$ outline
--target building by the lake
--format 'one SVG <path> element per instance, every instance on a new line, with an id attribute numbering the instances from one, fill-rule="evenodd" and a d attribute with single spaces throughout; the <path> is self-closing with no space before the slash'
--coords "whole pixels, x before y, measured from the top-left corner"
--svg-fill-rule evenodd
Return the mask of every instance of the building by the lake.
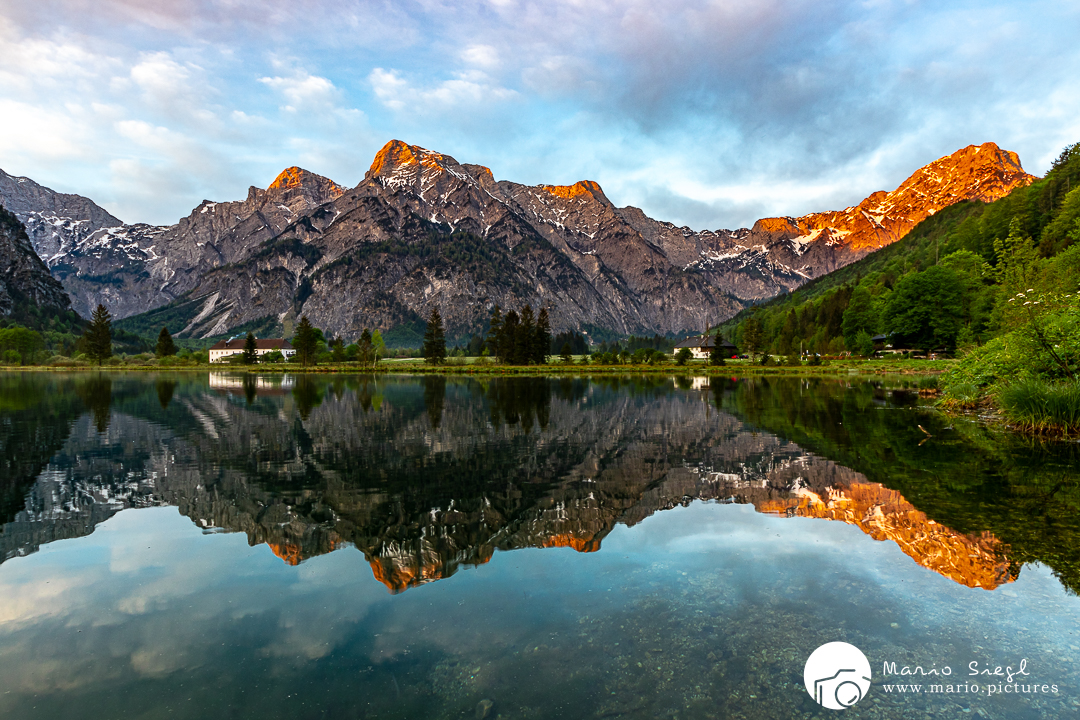
<path id="1" fill-rule="evenodd" d="M 237 337 L 221 341 L 211 347 L 209 351 L 209 359 L 210 363 L 223 362 L 229 357 L 243 353 L 246 342 L 246 337 Z M 294 355 L 296 351 L 288 340 L 281 338 L 269 338 L 265 339 L 256 339 L 256 352 L 259 357 L 276 351 L 281 353 L 287 361 Z"/>
<path id="2" fill-rule="evenodd" d="M 694 359 L 708 359 L 714 347 L 719 347 L 721 358 L 735 358 L 738 354 L 737 346 L 723 339 L 718 339 L 715 335 L 693 336 L 675 345 L 674 352 L 678 353 L 681 348 L 689 348 Z"/>

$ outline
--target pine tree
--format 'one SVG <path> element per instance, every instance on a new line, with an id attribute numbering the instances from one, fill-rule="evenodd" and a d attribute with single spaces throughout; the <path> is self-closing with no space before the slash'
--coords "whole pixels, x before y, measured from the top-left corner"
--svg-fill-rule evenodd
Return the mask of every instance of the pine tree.
<path id="1" fill-rule="evenodd" d="M 535 362 L 534 350 L 535 334 L 536 330 L 534 313 L 530 305 L 526 304 L 521 310 L 519 331 L 515 340 L 515 348 L 514 353 L 517 358 L 517 363 L 524 364 Z"/>
<path id="2" fill-rule="evenodd" d="M 726 362 L 723 356 L 720 346 L 722 339 L 718 336 L 715 343 L 710 352 L 709 357 L 709 366 L 724 366 Z"/>
<path id="3" fill-rule="evenodd" d="M 295 334 L 292 340 L 292 344 L 295 348 L 297 357 L 303 366 L 315 364 L 316 360 L 318 337 L 313 326 L 305 315 L 301 319 L 297 326 Z"/>
<path id="4" fill-rule="evenodd" d="M 105 360 L 112 356 L 111 337 L 111 315 L 103 305 L 99 304 L 93 313 L 91 321 L 84 334 L 82 340 L 86 353 L 92 360 L 96 360 L 99 365 Z"/>
<path id="5" fill-rule="evenodd" d="M 332 361 L 335 363 L 339 363 L 344 362 L 346 358 L 345 345 L 342 337 L 339 336 L 332 340 L 330 344 Z"/>
<path id="6" fill-rule="evenodd" d="M 496 356 L 500 361 L 504 360 L 503 356 L 504 350 L 504 338 L 503 334 L 504 322 L 500 306 L 495 305 L 491 313 L 489 324 L 489 329 L 486 340 L 488 348 L 489 354 Z"/>
<path id="7" fill-rule="evenodd" d="M 433 307 L 425 332 L 422 352 L 426 362 L 433 364 L 441 364 L 446 357 L 445 335 L 442 320 L 437 307 Z"/>
<path id="8" fill-rule="evenodd" d="M 258 360 L 257 346 L 256 339 L 252 332 L 249 332 L 246 338 L 243 353 L 243 364 L 257 364 Z"/>
<path id="9" fill-rule="evenodd" d="M 521 364 L 523 361 L 518 353 L 518 338 L 521 328 L 520 318 L 516 310 L 511 309 L 506 315 L 502 324 L 502 328 L 500 344 L 500 361 L 507 364 Z"/>
<path id="10" fill-rule="evenodd" d="M 358 344 L 359 349 L 358 354 L 358 359 L 364 364 L 371 362 L 374 349 L 372 335 L 369 329 L 365 328 L 360 337 Z"/>
<path id="11" fill-rule="evenodd" d="M 572 360 L 572 350 L 569 342 L 564 342 L 562 346 L 560 354 L 562 362 L 568 365 Z"/>
<path id="12" fill-rule="evenodd" d="M 742 330 L 742 345 L 752 360 L 757 352 L 763 348 L 764 340 L 764 333 L 761 321 L 756 317 L 752 317 L 744 323 Z"/>
<path id="13" fill-rule="evenodd" d="M 544 364 L 551 348 L 552 338 L 549 316 L 546 308 L 541 308 L 537 321 L 534 337 L 535 337 L 533 353 L 533 359 L 538 364 Z"/>
<path id="14" fill-rule="evenodd" d="M 171 356 L 177 354 L 177 348 L 167 328 L 163 326 L 158 337 L 155 349 L 155 354 L 160 358 Z"/>

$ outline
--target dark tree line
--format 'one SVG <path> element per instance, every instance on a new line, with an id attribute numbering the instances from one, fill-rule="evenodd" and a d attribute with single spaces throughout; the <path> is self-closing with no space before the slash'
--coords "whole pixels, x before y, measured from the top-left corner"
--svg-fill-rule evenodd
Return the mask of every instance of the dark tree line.
<path id="1" fill-rule="evenodd" d="M 504 316 L 500 307 L 496 305 L 492 311 L 487 339 L 488 351 L 502 362 L 508 364 L 544 364 L 551 349 L 552 337 L 549 317 L 546 308 L 541 309 L 538 316 L 534 316 L 531 306 L 526 304 L 520 313 L 512 309 Z"/>

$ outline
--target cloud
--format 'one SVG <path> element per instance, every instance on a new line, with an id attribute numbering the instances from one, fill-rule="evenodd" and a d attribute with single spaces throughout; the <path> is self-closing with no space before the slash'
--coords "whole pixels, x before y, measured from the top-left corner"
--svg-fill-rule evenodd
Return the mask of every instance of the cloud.
<path id="1" fill-rule="evenodd" d="M 300 110 L 315 110 L 333 106 L 337 96 L 337 91 L 332 82 L 325 78 L 304 73 L 300 73 L 291 77 L 264 77 L 259 80 L 285 97 L 287 104 L 281 108 L 288 112 L 296 112 Z"/>
<path id="2" fill-rule="evenodd" d="M 415 87 L 400 75 L 398 71 L 376 68 L 368 75 L 368 80 L 376 97 L 384 105 L 391 110 L 425 114 L 442 111 L 448 108 L 469 108 L 487 110 L 490 105 L 514 99 L 519 95 L 517 91 L 497 85 L 482 71 L 459 72 L 455 77 L 424 88 Z"/>
<path id="3" fill-rule="evenodd" d="M 1080 24 L 1080 6 L 1046 0 L 927 4 L 896 0 L 732 0 L 724 2 L 621 0 L 485 0 L 407 4 L 226 0 L 167 2 L 44 0 L 0 9 L 0 101 L 20 114 L 13 122 L 28 141 L 0 140 L 4 168 L 121 206 L 134 219 L 172 222 L 204 197 L 241 198 L 247 186 L 304 157 L 323 165 L 310 169 L 354 183 L 383 142 L 396 136 L 491 167 L 499 177 L 528 182 L 564 182 L 575 176 L 600 180 L 616 204 L 640 203 L 652 216 L 696 227 L 729 227 L 753 223 L 756 214 L 796 214 L 850 205 L 874 190 L 893 188 L 921 165 L 971 143 L 992 140 L 1019 153 L 1029 171 L 1044 172 L 1063 145 L 1080 139 L 1080 50 L 1071 31 Z M 177 196 L 152 198 L 91 171 L 92 157 L 104 166 L 191 174 L 193 167 L 176 162 L 163 135 L 141 133 L 119 121 L 139 122 L 185 139 L 206 176 L 175 184 Z"/>
<path id="4" fill-rule="evenodd" d="M 490 45 L 470 45 L 463 50 L 461 54 L 462 60 L 467 64 L 490 70 L 497 69 L 500 65 L 500 59 L 498 50 L 494 47 Z"/>

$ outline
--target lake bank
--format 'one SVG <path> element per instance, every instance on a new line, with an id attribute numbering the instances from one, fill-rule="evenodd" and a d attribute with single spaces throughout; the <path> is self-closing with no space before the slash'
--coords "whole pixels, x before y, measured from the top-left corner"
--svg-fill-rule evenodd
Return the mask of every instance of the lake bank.
<path id="1" fill-rule="evenodd" d="M 322 364 L 304 367 L 291 363 L 245 365 L 219 364 L 118 364 L 114 365 L 2 366 L 0 371 L 75 372 L 82 371 L 135 372 L 222 372 L 282 374 L 287 373 L 486 375 L 571 375 L 608 374 L 777 376 L 792 375 L 821 376 L 858 374 L 875 375 L 895 374 L 906 375 L 936 375 L 947 371 L 954 361 L 944 360 L 827 360 L 821 365 L 784 366 L 780 365 L 762 365 L 745 361 L 728 361 L 724 366 L 711 366 L 701 362 L 691 362 L 681 366 L 673 363 L 604 365 L 574 363 L 570 364 L 518 365 L 485 364 L 472 362 L 431 365 L 417 359 L 395 360 L 383 360 L 374 368 L 355 363 Z"/>

